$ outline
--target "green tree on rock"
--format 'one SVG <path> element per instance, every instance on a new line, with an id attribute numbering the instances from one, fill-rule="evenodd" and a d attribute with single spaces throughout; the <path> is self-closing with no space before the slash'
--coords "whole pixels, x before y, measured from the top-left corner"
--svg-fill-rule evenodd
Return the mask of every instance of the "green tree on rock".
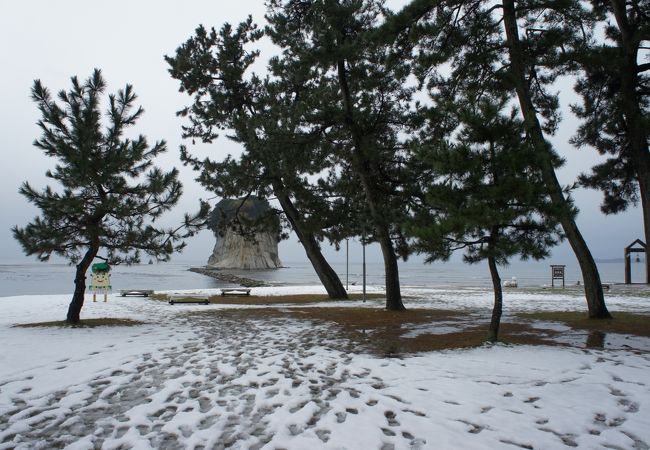
<path id="1" fill-rule="evenodd" d="M 136 96 L 131 85 L 109 96 L 107 113 L 102 117 L 102 99 L 107 84 L 97 68 L 83 84 L 75 77 L 71 77 L 72 89 L 58 92 L 58 101 L 54 99 L 47 88 L 38 80 L 33 83 L 32 96 L 42 116 L 38 123 L 42 136 L 34 142 L 35 146 L 57 160 L 56 167 L 45 174 L 60 185 L 58 189 L 48 186 L 40 192 L 25 181 L 19 192 L 41 210 L 41 214 L 24 227 L 13 226 L 12 232 L 27 255 L 36 255 L 40 261 L 47 261 L 53 254 L 70 260 L 76 267 L 74 294 L 67 313 L 67 322 L 78 323 L 84 300 L 86 272 L 96 256 L 112 264 L 140 262 L 141 251 L 159 260 L 168 260 L 170 255 L 184 247 L 182 239 L 195 233 L 197 223 L 207 213 L 204 209 L 194 217 L 185 216 L 185 223 L 176 229 L 154 227 L 153 222 L 177 203 L 182 192 L 177 169 L 165 172 L 154 166 L 152 160 L 167 149 L 165 141 L 158 141 L 151 147 L 143 135 L 132 138 L 124 137 L 125 130 L 134 124 L 144 111 L 141 107 L 134 108 Z M 105 256 L 98 255 L 103 249 Z"/>

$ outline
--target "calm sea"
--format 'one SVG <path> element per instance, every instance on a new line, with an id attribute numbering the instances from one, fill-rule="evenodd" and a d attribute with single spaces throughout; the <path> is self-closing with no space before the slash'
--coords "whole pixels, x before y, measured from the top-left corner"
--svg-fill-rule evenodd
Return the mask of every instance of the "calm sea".
<path id="1" fill-rule="evenodd" d="M 113 267 L 111 278 L 113 290 L 132 289 L 174 290 L 216 288 L 234 286 L 187 270 L 191 267 L 202 266 L 204 261 L 181 263 L 176 262 Z M 73 292 L 74 267 L 64 264 L 34 262 L 22 264 L 0 264 L 0 296 L 39 294 L 64 294 Z M 402 286 L 423 287 L 448 286 L 492 286 L 487 264 L 467 265 L 459 262 L 437 263 L 429 265 L 416 262 L 408 262 L 400 264 L 400 277 Z M 257 271 L 223 271 L 239 276 L 260 280 L 279 285 L 296 284 L 318 284 L 318 278 L 308 262 L 283 261 L 286 267 L 280 269 Z M 548 261 L 536 262 L 515 262 L 499 270 L 503 281 L 516 277 L 520 287 L 551 285 L 551 270 Z M 362 266 L 358 263 L 351 263 L 346 271 L 346 262 L 332 262 L 333 266 L 344 284 L 362 285 Z M 623 262 L 598 263 L 602 281 L 610 283 L 624 282 Z M 376 262 L 369 262 L 366 267 L 367 283 L 373 285 L 383 285 L 383 264 Z M 583 281 L 577 265 L 567 264 L 565 274 L 567 285 Z M 632 282 L 643 282 L 643 263 L 632 263 Z"/>

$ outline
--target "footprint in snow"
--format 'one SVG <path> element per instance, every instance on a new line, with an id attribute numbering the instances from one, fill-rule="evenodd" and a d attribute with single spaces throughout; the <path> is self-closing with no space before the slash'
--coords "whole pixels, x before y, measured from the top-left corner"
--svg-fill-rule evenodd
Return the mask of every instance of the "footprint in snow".
<path id="1" fill-rule="evenodd" d="M 628 413 L 637 413 L 639 410 L 639 404 L 635 402 L 631 401 L 626 398 L 625 398 L 618 400 L 618 404 L 623 407 L 623 410 Z"/>
<path id="2" fill-rule="evenodd" d="M 420 411 L 410 410 L 412 409 L 403 409 L 402 412 L 409 413 L 419 417 L 426 417 L 426 414 Z"/>
<path id="3" fill-rule="evenodd" d="M 609 390 L 611 395 L 618 397 L 625 397 L 625 394 L 620 390 L 616 388 L 609 386 Z"/>
<path id="4" fill-rule="evenodd" d="M 478 434 L 486 428 L 486 427 L 465 420 L 459 419 L 457 421 L 464 424 L 469 426 L 469 429 L 466 431 L 471 434 Z"/>
<path id="5" fill-rule="evenodd" d="M 331 433 L 331 431 L 324 429 L 318 429 L 320 430 L 316 430 L 316 434 L 319 439 L 323 442 L 325 443 L 329 441 L 330 438 L 329 437 Z"/>
<path id="6" fill-rule="evenodd" d="M 387 410 L 389 411 L 385 411 L 384 415 L 386 418 L 389 426 L 394 427 L 400 426 L 400 424 L 396 419 L 396 415 L 393 411 Z"/>

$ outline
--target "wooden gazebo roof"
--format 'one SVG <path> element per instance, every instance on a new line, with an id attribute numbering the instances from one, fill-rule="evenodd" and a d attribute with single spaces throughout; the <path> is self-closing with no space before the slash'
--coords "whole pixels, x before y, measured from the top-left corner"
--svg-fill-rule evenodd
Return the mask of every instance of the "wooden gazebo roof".
<path id="1" fill-rule="evenodd" d="M 646 247 L 646 244 L 642 241 L 639 239 L 637 239 L 625 248 L 625 251 L 645 251 Z M 642 249 L 635 248 L 633 247 L 637 244 L 642 247 L 640 248 Z"/>

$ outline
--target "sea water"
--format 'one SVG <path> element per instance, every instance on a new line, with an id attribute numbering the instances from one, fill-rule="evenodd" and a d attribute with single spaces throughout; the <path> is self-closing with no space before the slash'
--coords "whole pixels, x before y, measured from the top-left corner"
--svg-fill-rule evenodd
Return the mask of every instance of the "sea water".
<path id="1" fill-rule="evenodd" d="M 205 262 L 197 261 L 114 266 L 111 272 L 111 283 L 114 292 L 125 289 L 178 290 L 229 287 L 233 285 L 188 270 L 189 268 L 202 266 Z M 0 296 L 43 294 L 65 294 L 73 292 L 75 267 L 67 264 L 30 262 L 18 264 L 0 264 Z M 459 286 L 491 287 L 490 274 L 486 263 L 469 265 L 458 262 L 437 262 L 432 264 L 410 261 L 400 263 L 400 282 L 403 287 L 449 287 Z M 224 270 L 225 273 L 258 280 L 274 285 L 290 285 L 319 284 L 318 277 L 308 261 L 284 261 L 285 267 L 271 270 Z M 515 277 L 520 287 L 543 286 L 551 285 L 551 261 L 516 262 L 500 269 L 501 280 L 507 281 Z M 363 265 L 357 262 L 346 265 L 345 261 L 336 261 L 331 263 L 344 285 L 361 285 L 363 281 Z M 598 263 L 601 279 L 605 283 L 622 283 L 624 279 L 624 262 Z M 379 261 L 369 261 L 366 265 L 366 281 L 368 285 L 384 286 L 383 264 Z M 582 278 L 577 264 L 567 263 L 565 269 L 565 284 L 570 285 L 582 284 Z M 644 282 L 644 262 L 632 262 L 632 282 Z M 555 285 L 561 284 L 561 280 L 554 280 Z"/>

